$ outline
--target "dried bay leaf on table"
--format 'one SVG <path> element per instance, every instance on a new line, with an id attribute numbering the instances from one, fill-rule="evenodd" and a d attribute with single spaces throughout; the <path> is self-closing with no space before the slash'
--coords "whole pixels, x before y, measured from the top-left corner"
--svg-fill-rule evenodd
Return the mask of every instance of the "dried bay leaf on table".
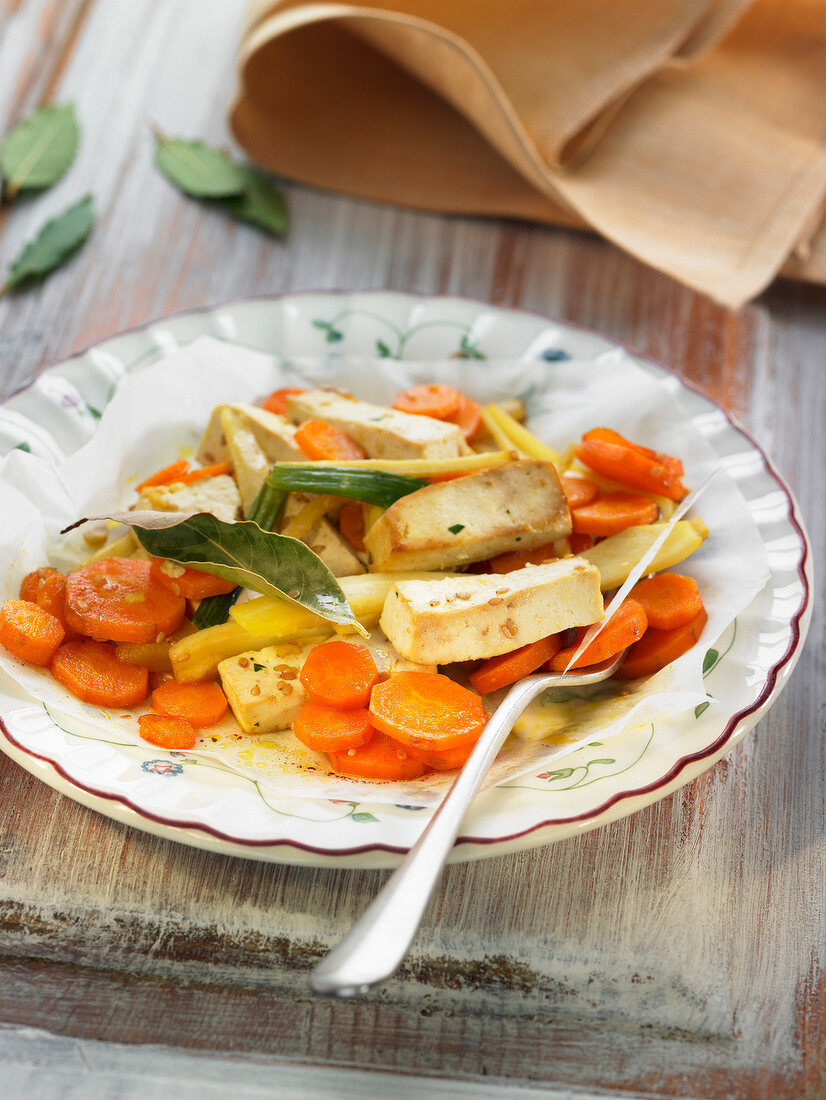
<path id="1" fill-rule="evenodd" d="M 61 265 L 80 247 L 90 234 L 94 224 L 94 210 L 91 196 L 88 195 L 59 215 L 46 222 L 35 237 L 27 243 L 12 264 L 6 281 L 0 289 L 0 295 L 31 278 L 42 278 Z"/>
<path id="2" fill-rule="evenodd" d="M 226 154 L 201 142 L 171 138 L 156 130 L 155 163 L 162 173 L 183 192 L 197 198 L 223 198 L 242 195 L 247 185 L 247 179 L 243 166 L 234 163 Z"/>
<path id="3" fill-rule="evenodd" d="M 27 189 L 42 189 L 50 186 L 63 176 L 73 162 L 79 142 L 79 132 L 73 104 L 51 104 L 40 108 L 19 122 L 5 137 L 0 145 L 0 173 L 4 180 L 3 196 L 7 199 L 12 200 L 19 191 Z"/>
<path id="4" fill-rule="evenodd" d="M 288 222 L 288 209 L 283 195 L 268 178 L 265 174 L 245 165 L 241 167 L 247 181 L 242 194 L 230 196 L 221 200 L 223 205 L 239 219 L 259 226 L 276 235 L 280 235 L 285 232 Z"/>

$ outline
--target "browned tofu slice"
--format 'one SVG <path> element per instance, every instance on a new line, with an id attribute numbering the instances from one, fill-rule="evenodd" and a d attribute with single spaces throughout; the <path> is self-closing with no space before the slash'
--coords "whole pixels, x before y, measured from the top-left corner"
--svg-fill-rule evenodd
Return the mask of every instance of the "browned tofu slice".
<path id="1" fill-rule="evenodd" d="M 531 549 L 571 533 L 571 521 L 566 499 L 554 466 L 541 461 L 524 460 L 485 470 L 450 481 L 433 484 L 401 498 L 388 508 L 366 534 L 365 543 L 371 558 L 371 570 L 378 571 L 449 569 L 467 563 L 482 561 L 505 551 Z"/>

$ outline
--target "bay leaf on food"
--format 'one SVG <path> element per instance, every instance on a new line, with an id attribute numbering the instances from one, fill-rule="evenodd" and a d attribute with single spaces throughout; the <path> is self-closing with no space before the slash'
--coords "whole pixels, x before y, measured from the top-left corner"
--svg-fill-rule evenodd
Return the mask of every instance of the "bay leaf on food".
<path id="1" fill-rule="evenodd" d="M 0 145 L 0 173 L 4 180 L 4 197 L 11 200 L 23 189 L 45 189 L 62 177 L 74 160 L 79 140 L 79 132 L 73 104 L 49 104 L 38 109 L 20 121 L 5 137 Z"/>

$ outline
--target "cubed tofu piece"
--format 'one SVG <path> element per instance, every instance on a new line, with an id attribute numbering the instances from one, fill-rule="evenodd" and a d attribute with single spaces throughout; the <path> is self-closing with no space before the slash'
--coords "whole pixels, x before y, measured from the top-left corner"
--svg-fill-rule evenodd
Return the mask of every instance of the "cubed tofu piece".
<path id="1" fill-rule="evenodd" d="M 556 471 L 549 463 L 525 459 L 444 482 L 438 482 L 399 499 L 387 509 L 366 534 L 365 541 L 373 571 L 393 571 L 447 569 L 471 562 L 482 561 L 506 551 L 531 549 L 571 533 L 571 521 L 567 502 Z"/>
<path id="2" fill-rule="evenodd" d="M 224 461 L 230 458 L 221 418 L 224 409 L 230 409 L 241 416 L 254 435 L 257 443 L 270 464 L 280 461 L 301 461 L 306 457 L 294 441 L 296 428 L 286 418 L 257 407 L 244 404 L 226 404 L 215 406 L 196 452 L 197 461 L 207 465 Z"/>
<path id="3" fill-rule="evenodd" d="M 425 416 L 413 415 L 362 401 L 340 391 L 319 389 L 290 396 L 287 400 L 287 414 L 294 421 L 320 419 L 345 432 L 363 447 L 369 457 L 391 459 L 428 459 L 449 458 L 470 452 L 461 432 L 457 426 Z"/>
<path id="4" fill-rule="evenodd" d="M 230 706 L 242 730 L 247 733 L 262 734 L 290 728 L 308 697 L 299 677 L 305 658 L 315 646 L 330 639 L 314 639 L 306 643 L 285 643 L 227 658 L 217 666 L 222 684 Z M 380 676 L 385 678 L 395 671 L 435 671 L 435 667 L 408 661 L 395 652 L 377 633 L 366 642 L 372 653 Z"/>
<path id="5" fill-rule="evenodd" d="M 352 576 L 366 573 L 365 566 L 338 532 L 326 518 L 321 518 L 300 538 L 324 563 L 336 577 Z M 290 493 L 287 499 L 282 518 L 282 527 L 313 497 L 309 494 L 299 493 Z"/>
<path id="6" fill-rule="evenodd" d="M 585 626 L 603 619 L 603 607 L 598 570 L 576 557 L 536 566 L 528 566 L 504 575 L 468 575 L 460 579 L 397 581 L 387 597 L 379 625 L 395 648 L 410 661 L 443 664 L 486 658 L 505 653 L 569 627 Z"/>
<path id="7" fill-rule="evenodd" d="M 175 512 L 207 512 L 226 522 L 234 522 L 241 517 L 241 501 L 238 488 L 233 478 L 226 474 L 202 479 L 191 484 L 173 483 L 145 488 L 139 498 L 138 507 Z"/>

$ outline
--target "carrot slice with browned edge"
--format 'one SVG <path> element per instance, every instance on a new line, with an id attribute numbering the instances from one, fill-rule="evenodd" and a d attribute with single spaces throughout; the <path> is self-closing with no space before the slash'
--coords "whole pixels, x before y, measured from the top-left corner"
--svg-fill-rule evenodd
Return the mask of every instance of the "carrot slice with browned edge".
<path id="1" fill-rule="evenodd" d="M 463 767 L 475 746 L 475 741 L 465 745 L 441 752 L 419 750 L 408 746 L 407 750 L 412 756 L 436 771 L 452 771 Z"/>
<path id="2" fill-rule="evenodd" d="M 428 769 L 427 765 L 412 755 L 406 747 L 380 732 L 376 732 L 366 744 L 340 753 L 327 753 L 330 765 L 338 773 L 352 777 L 385 780 L 413 779 L 423 775 Z"/>
<path id="3" fill-rule="evenodd" d="M 335 640 L 314 647 L 305 660 L 300 673 L 300 680 L 311 700 L 322 705 L 346 710 L 366 707 L 370 699 L 371 690 L 378 680 L 378 671 L 372 654 L 366 646 L 339 640 Z"/>
<path id="4" fill-rule="evenodd" d="M 321 420 L 307 420 L 297 430 L 293 439 L 309 459 L 321 461 L 328 461 L 362 459 L 366 457 L 366 451 L 346 433 Z"/>
<path id="5" fill-rule="evenodd" d="M 676 478 L 680 478 L 684 472 L 683 463 L 678 457 L 659 452 L 629 440 L 613 430 L 603 427 L 597 427 L 583 434 L 583 440 L 600 440 L 613 443 L 633 449 L 650 458 L 657 458 L 668 468 L 670 469 Z"/>
<path id="6" fill-rule="evenodd" d="M 287 399 L 292 395 L 307 392 L 303 389 L 298 387 L 284 387 L 274 391 L 265 399 L 261 403 L 261 407 L 268 411 L 282 416 L 286 414 L 287 406 Z"/>
<path id="7" fill-rule="evenodd" d="M 393 406 L 397 410 L 416 415 L 423 415 L 438 419 L 447 419 L 458 413 L 462 395 L 458 389 L 448 385 L 436 383 L 427 383 L 414 386 L 397 394 Z"/>
<path id="8" fill-rule="evenodd" d="M 553 657 L 559 650 L 562 644 L 560 635 L 554 634 L 507 653 L 492 657 L 486 661 L 469 675 L 471 686 L 481 694 L 487 694 L 513 683 L 534 672 Z"/>
<path id="9" fill-rule="evenodd" d="M 622 492 L 609 492 L 601 494 L 590 503 L 571 510 L 572 532 L 604 537 L 615 534 L 631 526 L 653 523 L 658 517 L 658 508 L 655 502 L 648 497 Z"/>
<path id="10" fill-rule="evenodd" d="M 35 603 L 24 600 L 8 600 L 0 608 L 0 644 L 16 657 L 35 665 L 44 666 L 49 664 L 55 651 L 64 639 L 64 628 L 58 619 Z"/>
<path id="11" fill-rule="evenodd" d="M 570 509 L 578 508 L 590 503 L 598 496 L 599 488 L 595 483 L 583 477 L 561 476 L 560 482 Z"/>
<path id="12" fill-rule="evenodd" d="M 635 585 L 629 595 L 642 604 L 646 611 L 649 627 L 661 630 L 673 630 L 694 620 L 703 608 L 703 603 L 697 583 L 692 577 L 665 572 L 642 580 Z"/>
<path id="13" fill-rule="evenodd" d="M 460 392 L 459 397 L 459 404 L 456 412 L 444 418 L 459 427 L 468 443 L 473 442 L 481 433 L 483 427 L 480 408 L 479 404 Z"/>
<path id="14" fill-rule="evenodd" d="M 42 580 L 45 575 L 54 571 L 47 567 L 43 567 L 26 575 L 22 580 L 19 591 L 19 599 L 29 602 L 36 603 Z"/>
<path id="15" fill-rule="evenodd" d="M 649 629 L 640 641 L 631 646 L 616 676 L 623 679 L 635 679 L 652 675 L 680 657 L 694 646 L 699 639 L 707 621 L 707 613 L 703 607 L 700 611 L 690 622 L 671 630 Z"/>
<path id="16" fill-rule="evenodd" d="M 65 619 L 65 601 L 66 575 L 50 567 L 42 567 L 26 576 L 21 584 L 20 598 L 35 603 L 60 621 L 64 628 L 66 641 L 76 637 L 76 632 L 68 628 Z"/>
<path id="17" fill-rule="evenodd" d="M 50 669 L 54 678 L 74 696 L 84 702 L 105 707 L 128 707 L 144 701 L 148 685 L 148 669 L 118 660 L 114 646 L 105 642 L 80 640 L 66 643 L 59 647 L 51 660 Z"/>
<path id="18" fill-rule="evenodd" d="M 647 626 L 647 620 L 644 608 L 637 601 L 626 598 L 597 637 L 589 644 L 571 667 L 577 669 L 599 664 L 613 657 L 639 640 L 643 635 Z M 550 672 L 565 672 L 569 661 L 575 652 L 588 628 L 580 628 L 577 632 L 576 640 L 574 644 L 558 652 L 546 666 Z"/>
<path id="19" fill-rule="evenodd" d="M 235 589 L 235 583 L 194 568 L 183 566 L 163 558 L 152 559 L 150 575 L 153 581 L 161 584 L 175 595 L 192 600 L 200 600 L 216 595 L 227 594 Z"/>
<path id="20" fill-rule="evenodd" d="M 66 622 L 73 629 L 98 641 L 135 642 L 159 641 L 176 630 L 183 620 L 186 602 L 152 577 L 150 561 L 116 558 L 106 558 L 86 565 L 68 574 L 66 586 Z"/>
<path id="21" fill-rule="evenodd" d="M 152 693 L 152 705 L 157 713 L 184 719 L 197 729 L 214 725 L 222 719 L 227 709 L 227 700 L 220 686 L 215 682 L 180 683 L 172 678 L 161 683 Z"/>
<path id="22" fill-rule="evenodd" d="M 196 734 L 192 724 L 184 719 L 167 715 L 151 714 L 140 715 L 138 720 L 141 738 L 159 747 L 171 750 L 187 750 L 193 748 L 196 743 Z"/>
<path id="23" fill-rule="evenodd" d="M 191 470 L 190 462 L 180 459 L 157 472 L 146 479 L 137 486 L 137 491 L 140 492 L 144 489 L 149 487 L 167 484 L 178 481 Z"/>
<path id="24" fill-rule="evenodd" d="M 486 572 L 497 573 L 508 573 L 529 564 L 538 565 L 550 561 L 556 560 L 557 556 L 554 543 L 550 542 L 534 549 L 528 550 L 504 552 L 490 559 Z"/>
<path id="25" fill-rule="evenodd" d="M 575 449 L 576 456 L 594 472 L 631 488 L 663 495 L 677 501 L 683 499 L 687 492 L 672 468 L 663 463 L 659 456 L 650 457 L 636 448 L 598 439 L 588 439 Z"/>
<path id="26" fill-rule="evenodd" d="M 365 531 L 364 514 L 364 507 L 360 501 L 349 501 L 341 507 L 338 519 L 339 531 L 342 536 L 355 551 L 360 552 L 365 551 L 364 536 Z"/>
<path id="27" fill-rule="evenodd" d="M 341 753 L 367 744 L 373 736 L 375 731 L 368 709 L 339 710 L 310 701 L 304 705 L 293 725 L 293 731 L 297 739 L 314 751 L 332 753 Z"/>
<path id="28" fill-rule="evenodd" d="M 232 468 L 230 461 L 224 461 L 219 463 L 213 464 L 189 471 L 175 480 L 183 484 L 190 484 L 210 478 L 225 475 L 230 475 Z"/>
<path id="29" fill-rule="evenodd" d="M 370 704 L 370 710 L 375 727 L 404 744 L 427 750 L 442 751 L 476 741 L 484 728 L 487 716 L 480 697 L 442 674 L 412 671 L 396 672 L 373 688 Z"/>

